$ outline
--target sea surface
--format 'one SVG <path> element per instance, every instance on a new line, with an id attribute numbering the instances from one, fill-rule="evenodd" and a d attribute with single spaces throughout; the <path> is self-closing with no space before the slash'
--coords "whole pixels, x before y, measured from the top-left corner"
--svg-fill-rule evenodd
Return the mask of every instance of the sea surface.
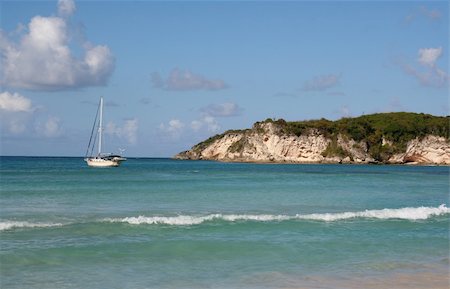
<path id="1" fill-rule="evenodd" d="M 413 166 L 355 165 L 247 164 L 161 159 L 130 159 L 118 168 L 90 168 L 79 158 L 0 157 L 0 288 L 7 288 L 447 288 L 449 284 L 449 167 Z"/>

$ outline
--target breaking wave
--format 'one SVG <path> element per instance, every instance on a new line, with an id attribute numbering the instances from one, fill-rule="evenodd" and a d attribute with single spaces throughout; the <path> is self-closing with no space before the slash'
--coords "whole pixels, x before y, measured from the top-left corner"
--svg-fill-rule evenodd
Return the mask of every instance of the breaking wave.
<path id="1" fill-rule="evenodd" d="M 329 222 L 342 220 L 359 218 L 372 219 L 399 219 L 415 221 L 416 220 L 425 220 L 431 217 L 450 213 L 450 209 L 443 204 L 438 207 L 410 207 L 395 209 L 368 210 L 356 212 L 330 213 L 310 214 L 282 215 L 277 215 L 263 214 L 259 215 L 251 214 L 211 214 L 203 216 L 197 216 L 183 215 L 166 217 L 162 216 L 157 216 L 149 217 L 145 216 L 105 219 L 105 221 L 112 222 L 126 223 L 135 225 L 144 224 L 158 224 L 183 226 L 196 225 L 211 221 L 224 221 L 229 222 L 244 221 L 267 222 L 271 222 L 293 220 L 309 220 Z"/>
<path id="2" fill-rule="evenodd" d="M 18 228 L 38 228 L 53 227 L 62 226 L 62 224 L 58 223 L 35 223 L 24 221 L 0 221 L 0 231 L 3 231 Z"/>
<path id="3" fill-rule="evenodd" d="M 60 227 L 77 224 L 112 223 L 125 223 L 135 225 L 147 224 L 150 225 L 166 225 L 183 226 L 198 225 L 207 222 L 278 222 L 294 220 L 307 220 L 323 222 L 330 222 L 351 219 L 380 219 L 384 220 L 393 219 L 397 219 L 414 221 L 419 220 L 424 220 L 441 215 L 450 214 L 450 210 L 444 203 L 438 207 L 408 207 L 396 209 L 391 209 L 369 210 L 353 212 L 329 213 L 304 214 L 288 215 L 256 214 L 219 214 L 197 215 L 159 216 L 145 216 L 118 218 L 111 218 L 92 220 L 81 220 L 75 223 L 51 223 L 22 221 L 0 220 L 0 232 L 8 230 L 32 228 L 37 228 Z"/>

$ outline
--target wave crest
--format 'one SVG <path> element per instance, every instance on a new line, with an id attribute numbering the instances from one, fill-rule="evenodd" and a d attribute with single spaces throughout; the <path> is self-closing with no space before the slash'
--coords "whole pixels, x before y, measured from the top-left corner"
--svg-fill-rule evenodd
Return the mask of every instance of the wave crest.
<path id="1" fill-rule="evenodd" d="M 438 207 L 416 207 L 418 208 L 410 207 L 395 209 L 367 210 L 358 212 L 350 212 L 327 214 L 322 214 L 296 215 L 300 219 L 315 220 L 330 221 L 334 221 L 355 218 L 389 219 L 419 220 L 424 220 L 434 216 L 437 216 L 450 213 L 450 209 L 446 207 L 446 204 L 442 204 Z"/>
<path id="2" fill-rule="evenodd" d="M 182 215 L 166 217 L 162 216 L 155 216 L 151 217 L 143 216 L 109 219 L 104 221 L 113 222 L 126 223 L 135 225 L 146 224 L 153 224 L 174 225 L 181 226 L 196 225 L 215 220 L 228 222 L 245 221 L 268 222 L 294 220 L 309 220 L 329 222 L 356 218 L 379 219 L 399 219 L 415 221 L 416 220 L 424 220 L 432 217 L 450 213 L 450 209 L 443 204 L 438 207 L 410 207 L 395 209 L 367 210 L 356 212 L 330 213 L 310 214 L 298 214 L 293 216 L 285 215 L 275 215 L 263 214 L 259 215 L 249 214 L 211 214 L 203 216 L 198 216 Z"/>
<path id="3" fill-rule="evenodd" d="M 9 229 L 20 228 L 37 228 L 51 227 L 62 226 L 62 224 L 58 223 L 35 223 L 24 221 L 1 221 L 0 224 L 0 231 L 11 230 Z"/>

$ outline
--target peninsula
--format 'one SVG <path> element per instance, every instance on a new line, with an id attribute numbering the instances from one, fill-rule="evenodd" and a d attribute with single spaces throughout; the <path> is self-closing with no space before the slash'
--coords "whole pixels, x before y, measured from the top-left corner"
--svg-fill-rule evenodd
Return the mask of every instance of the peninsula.
<path id="1" fill-rule="evenodd" d="M 255 123 L 251 129 L 237 130 L 230 130 L 212 137 L 196 145 L 189 150 L 177 154 L 174 158 L 178 159 L 201 160 L 213 160 L 229 162 L 263 162 L 286 163 L 356 163 L 423 164 L 450 165 L 450 116 L 442 117 L 420 113 L 397 112 L 393 113 L 380 113 L 351 118 L 345 118 L 335 121 L 325 119 L 289 122 L 282 119 L 269 119 Z"/>

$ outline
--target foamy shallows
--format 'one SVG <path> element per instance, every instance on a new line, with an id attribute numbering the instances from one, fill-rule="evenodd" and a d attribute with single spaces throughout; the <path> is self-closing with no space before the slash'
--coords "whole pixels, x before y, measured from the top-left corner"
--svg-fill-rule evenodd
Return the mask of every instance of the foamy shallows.
<path id="1" fill-rule="evenodd" d="M 267 222 L 277 222 L 291 220 L 309 220 L 329 222 L 342 220 L 359 218 L 372 219 L 399 219 L 415 221 L 416 220 L 425 220 L 432 217 L 450 213 L 450 209 L 443 204 L 438 207 L 408 207 L 396 209 L 367 210 L 356 212 L 328 213 L 312 214 L 299 214 L 291 216 L 287 215 L 277 215 L 263 214 L 259 215 L 251 214 L 211 214 L 203 216 L 197 216 L 183 215 L 166 217 L 162 216 L 155 216 L 149 217 L 145 216 L 105 219 L 105 221 L 112 222 L 128 223 L 133 225 L 146 224 L 158 224 L 182 226 L 195 225 L 210 221 L 224 221 L 229 222 L 244 221 Z"/>

